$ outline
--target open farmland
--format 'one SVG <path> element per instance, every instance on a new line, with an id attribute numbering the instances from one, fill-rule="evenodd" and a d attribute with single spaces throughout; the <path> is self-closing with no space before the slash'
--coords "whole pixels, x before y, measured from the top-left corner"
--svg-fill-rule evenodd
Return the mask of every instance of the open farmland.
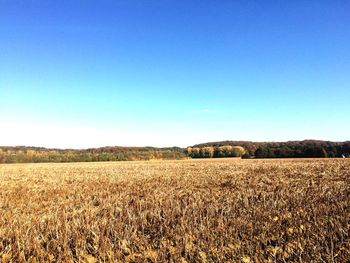
<path id="1" fill-rule="evenodd" d="M 22 164 L 0 165 L 0 262 L 165 262 L 343 262 L 350 260 L 349 232 L 350 228 L 350 160 L 343 159 L 283 160 L 259 160 L 218 159 L 206 160 L 50 164 Z"/>

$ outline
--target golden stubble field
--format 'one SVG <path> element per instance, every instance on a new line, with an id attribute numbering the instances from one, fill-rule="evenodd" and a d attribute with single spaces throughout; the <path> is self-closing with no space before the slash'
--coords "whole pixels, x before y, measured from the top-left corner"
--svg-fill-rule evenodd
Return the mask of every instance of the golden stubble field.
<path id="1" fill-rule="evenodd" d="M 252 160 L 219 159 L 213 160 L 160 161 L 152 162 L 132 162 L 0 165 L 0 262 L 346 262 L 350 260 L 349 230 L 350 226 L 350 160 Z"/>

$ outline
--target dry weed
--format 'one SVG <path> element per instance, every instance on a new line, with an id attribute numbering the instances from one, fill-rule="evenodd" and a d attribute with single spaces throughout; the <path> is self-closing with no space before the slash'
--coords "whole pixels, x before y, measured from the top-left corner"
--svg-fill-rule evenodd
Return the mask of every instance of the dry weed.
<path id="1" fill-rule="evenodd" d="M 345 262 L 350 259 L 349 229 L 350 225 L 350 160 L 246 160 L 220 159 L 207 160 L 140 162 L 0 165 L 0 262 L 182 262 Z"/>

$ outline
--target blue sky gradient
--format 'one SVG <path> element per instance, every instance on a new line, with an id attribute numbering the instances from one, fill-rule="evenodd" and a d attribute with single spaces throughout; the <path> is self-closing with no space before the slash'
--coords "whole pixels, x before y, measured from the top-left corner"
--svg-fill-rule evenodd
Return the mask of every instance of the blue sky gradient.
<path id="1" fill-rule="evenodd" d="M 350 1 L 264 1 L 158 0 L 84 1 L 0 0 L 0 145 L 28 145 L 67 148 L 82 148 L 109 145 L 123 145 L 186 146 L 201 142 L 220 140 L 249 140 L 268 141 L 318 139 L 342 141 L 350 139 L 350 15 Z"/>

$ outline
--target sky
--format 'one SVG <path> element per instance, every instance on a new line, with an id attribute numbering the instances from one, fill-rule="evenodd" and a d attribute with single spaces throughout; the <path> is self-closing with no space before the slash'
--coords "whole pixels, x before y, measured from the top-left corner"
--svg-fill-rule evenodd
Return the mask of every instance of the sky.
<path id="1" fill-rule="evenodd" d="M 0 0 L 0 145 L 14 146 L 19 145 L 64 148 L 83 148 L 118 145 L 125 146 L 187 146 L 202 142 L 226 140 L 276 141 L 311 139 L 342 141 L 350 140 L 350 0 L 273 1 L 229 0 L 68 0 Z"/>

